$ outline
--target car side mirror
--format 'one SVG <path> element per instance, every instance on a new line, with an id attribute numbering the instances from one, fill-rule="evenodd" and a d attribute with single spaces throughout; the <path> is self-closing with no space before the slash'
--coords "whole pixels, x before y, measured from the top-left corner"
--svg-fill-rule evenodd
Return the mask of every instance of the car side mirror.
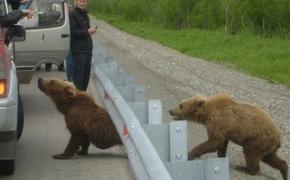
<path id="1" fill-rule="evenodd" d="M 26 35 L 25 28 L 23 26 L 19 25 L 14 25 L 10 27 L 9 28 L 9 29 L 7 33 L 8 33 L 7 36 L 8 34 L 9 41 L 14 42 L 18 42 L 25 41 L 26 37 Z"/>

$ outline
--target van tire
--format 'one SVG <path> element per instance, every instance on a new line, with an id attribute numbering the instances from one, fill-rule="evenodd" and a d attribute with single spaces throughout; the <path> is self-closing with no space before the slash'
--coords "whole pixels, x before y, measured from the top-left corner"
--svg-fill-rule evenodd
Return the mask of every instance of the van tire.
<path id="1" fill-rule="evenodd" d="M 21 136 L 23 131 L 24 121 L 24 112 L 22 99 L 19 94 L 18 99 L 17 115 L 17 140 L 19 140 Z"/>
<path id="2" fill-rule="evenodd" d="M 0 175 L 8 176 L 9 175 L 13 174 L 15 170 L 15 161 L 13 160 L 0 160 Z"/>

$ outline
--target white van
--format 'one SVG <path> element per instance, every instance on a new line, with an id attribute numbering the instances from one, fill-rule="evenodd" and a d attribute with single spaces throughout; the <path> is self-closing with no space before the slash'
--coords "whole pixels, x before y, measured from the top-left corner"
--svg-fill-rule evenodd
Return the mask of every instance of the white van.
<path id="1" fill-rule="evenodd" d="M 17 71 L 18 81 L 21 83 L 30 83 L 33 73 L 41 64 L 46 63 L 60 64 L 65 58 L 69 49 L 70 41 L 69 17 L 68 12 L 68 8 L 65 0 L 33 0 L 30 9 L 35 10 L 35 15 L 33 19 L 20 21 L 19 24 L 23 25 L 26 29 L 26 39 L 24 42 L 20 42 L 14 43 L 14 61 L 16 65 Z"/>

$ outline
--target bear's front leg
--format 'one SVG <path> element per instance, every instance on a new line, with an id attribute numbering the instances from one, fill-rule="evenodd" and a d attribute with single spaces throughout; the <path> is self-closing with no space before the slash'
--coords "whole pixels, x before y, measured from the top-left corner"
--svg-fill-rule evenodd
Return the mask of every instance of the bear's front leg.
<path id="1" fill-rule="evenodd" d="M 69 159 L 74 156 L 74 155 L 79 148 L 81 143 L 81 138 L 76 134 L 72 134 L 70 138 L 69 142 L 65 150 L 62 154 L 59 154 L 53 155 L 54 160 L 55 159 Z"/>
<path id="2" fill-rule="evenodd" d="M 201 155 L 211 152 L 217 151 L 219 147 L 222 143 L 219 143 L 221 142 L 214 139 L 212 140 L 210 139 L 208 140 L 194 148 L 188 155 L 188 159 L 191 160 L 196 159 L 194 158 L 199 158 Z"/>
<path id="3" fill-rule="evenodd" d="M 68 156 L 64 154 L 58 154 L 51 156 L 55 159 L 69 159 L 73 156 Z"/>
<path id="4" fill-rule="evenodd" d="M 218 157 L 226 157 L 227 150 L 228 144 L 228 142 L 230 141 L 226 140 L 223 145 L 224 146 L 222 146 L 219 148 L 217 153 Z"/>

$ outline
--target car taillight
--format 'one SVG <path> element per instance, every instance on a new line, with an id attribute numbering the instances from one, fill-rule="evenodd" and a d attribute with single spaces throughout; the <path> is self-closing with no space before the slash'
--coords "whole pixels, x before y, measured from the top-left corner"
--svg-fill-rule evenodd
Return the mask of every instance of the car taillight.
<path id="1" fill-rule="evenodd" d="M 7 82 L 9 77 L 8 72 L 8 68 L 5 62 L 1 57 L 0 59 L 0 97 L 6 96 L 7 94 Z"/>
<path id="2" fill-rule="evenodd" d="M 0 80 L 0 97 L 5 96 L 6 96 L 7 82 L 6 80 Z"/>

